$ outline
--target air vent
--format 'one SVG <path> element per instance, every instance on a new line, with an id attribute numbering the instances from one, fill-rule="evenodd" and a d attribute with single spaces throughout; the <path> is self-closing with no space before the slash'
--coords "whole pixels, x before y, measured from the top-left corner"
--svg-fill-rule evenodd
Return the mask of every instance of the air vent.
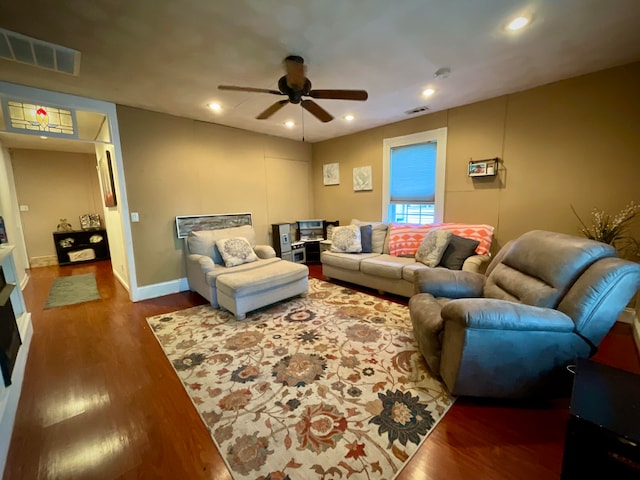
<path id="1" fill-rule="evenodd" d="M 79 75 L 80 61 L 81 53 L 76 50 L 46 42 L 4 29 L 0 28 L 0 58 L 14 61 L 45 69 L 76 76 Z"/>
<path id="2" fill-rule="evenodd" d="M 405 114 L 410 115 L 421 113 L 429 110 L 429 108 L 425 106 L 421 106 L 423 107 L 419 107 L 406 111 Z"/>

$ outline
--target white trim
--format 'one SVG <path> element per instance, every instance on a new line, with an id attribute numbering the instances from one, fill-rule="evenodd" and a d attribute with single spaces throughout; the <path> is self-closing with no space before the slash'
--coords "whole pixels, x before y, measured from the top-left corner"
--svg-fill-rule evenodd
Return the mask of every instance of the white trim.
<path id="1" fill-rule="evenodd" d="M 3 473 L 6 465 L 7 456 L 10 445 L 14 423 L 24 377 L 27 359 L 29 352 L 33 331 L 32 323 L 30 314 L 23 314 L 26 319 L 26 327 L 25 331 L 21 333 L 22 344 L 18 351 L 18 353 L 12 374 L 12 384 L 4 390 L 8 395 L 2 399 L 2 404 L 0 407 L 1 416 L 0 423 L 0 473 Z"/>
<path id="2" fill-rule="evenodd" d="M 138 298 L 133 301 L 138 301 L 150 299 L 166 295 L 173 294 L 189 290 L 188 282 L 185 276 L 181 278 L 161 283 L 141 287 L 137 288 Z"/>
<path id="3" fill-rule="evenodd" d="M 141 299 L 138 289 L 134 257 L 127 193 L 117 118 L 116 107 L 113 103 L 87 98 L 5 82 L 0 82 L 0 94 L 46 104 L 53 104 L 78 109 L 98 112 L 106 114 L 111 134 L 111 141 L 113 146 L 115 159 L 115 173 L 118 179 L 118 189 L 117 194 L 121 225 L 124 238 L 124 248 L 129 278 L 122 282 L 122 277 L 118 276 L 119 280 L 124 284 L 128 284 L 128 289 L 131 301 L 136 301 Z M 18 246 L 22 251 L 26 259 L 26 247 Z M 20 213 L 16 211 L 16 217 L 20 219 Z M 116 273 L 115 265 L 112 272 Z"/>
<path id="4" fill-rule="evenodd" d="M 444 216 L 445 184 L 446 160 L 447 126 L 438 129 L 385 139 L 383 141 L 382 187 L 382 214 L 381 218 L 383 222 L 388 222 L 388 208 L 390 197 L 389 181 L 390 177 L 390 165 L 391 149 L 402 146 L 432 142 L 436 142 L 436 171 L 435 194 L 435 208 L 434 217 L 436 223 L 442 223 Z"/>

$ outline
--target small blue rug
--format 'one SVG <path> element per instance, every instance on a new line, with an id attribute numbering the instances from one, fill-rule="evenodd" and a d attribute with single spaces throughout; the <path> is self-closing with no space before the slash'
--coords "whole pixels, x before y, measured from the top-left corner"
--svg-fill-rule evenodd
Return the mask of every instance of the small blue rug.
<path id="1" fill-rule="evenodd" d="M 100 299 L 100 295 L 98 291 L 94 273 L 77 275 L 55 278 L 44 307 L 46 309 L 75 304 Z"/>

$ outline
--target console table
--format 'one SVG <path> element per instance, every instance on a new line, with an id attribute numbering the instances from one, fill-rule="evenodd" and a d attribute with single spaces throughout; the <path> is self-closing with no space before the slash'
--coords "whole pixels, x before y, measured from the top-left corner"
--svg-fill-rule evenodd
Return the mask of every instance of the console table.
<path id="1" fill-rule="evenodd" d="M 107 234 L 105 229 L 92 229 L 90 230 L 78 230 L 63 232 L 54 232 L 53 237 L 59 265 L 66 265 L 74 263 L 106 260 L 110 258 Z M 78 253 L 89 249 L 93 250 L 93 258 L 86 258 Z"/>
<path id="2" fill-rule="evenodd" d="M 588 360 L 578 359 L 573 389 L 563 462 L 562 480 L 589 478 L 613 478 L 617 480 L 636 479 L 640 478 L 640 376 Z"/>

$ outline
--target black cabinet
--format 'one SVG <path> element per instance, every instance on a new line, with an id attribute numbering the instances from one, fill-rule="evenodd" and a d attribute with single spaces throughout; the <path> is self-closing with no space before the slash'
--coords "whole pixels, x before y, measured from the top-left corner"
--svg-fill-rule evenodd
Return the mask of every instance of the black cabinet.
<path id="1" fill-rule="evenodd" d="M 610 478 L 618 480 L 636 479 L 640 478 L 640 376 L 624 371 L 586 360 L 578 360 L 571 402 L 571 414 L 568 424 L 563 462 L 562 480 L 598 478 Z"/>
<path id="2" fill-rule="evenodd" d="M 108 240 L 106 230 L 102 229 L 94 229 L 92 230 L 85 230 L 62 232 L 54 232 L 53 237 L 59 264 L 64 265 L 110 259 Z"/>

